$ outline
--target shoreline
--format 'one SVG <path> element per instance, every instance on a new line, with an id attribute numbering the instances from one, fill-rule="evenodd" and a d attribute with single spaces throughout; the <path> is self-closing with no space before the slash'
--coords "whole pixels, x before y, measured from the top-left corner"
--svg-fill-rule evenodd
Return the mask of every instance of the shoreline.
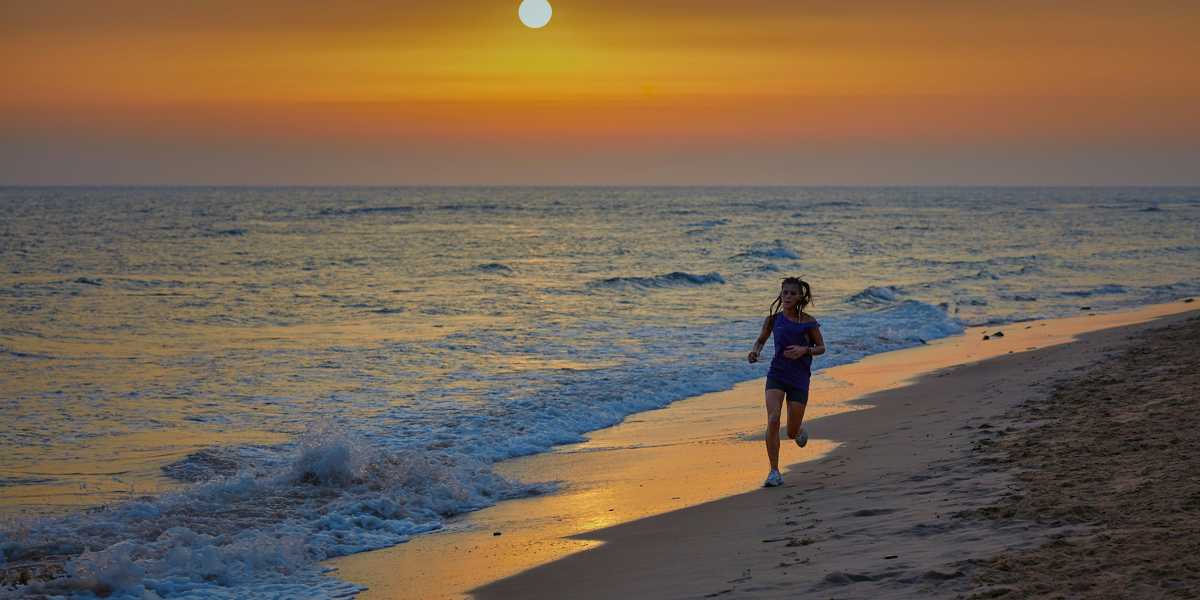
<path id="1" fill-rule="evenodd" d="M 817 461 L 794 465 L 786 472 L 784 488 L 758 490 L 655 517 L 587 533 L 581 537 L 604 542 L 601 546 L 472 590 L 477 599 L 558 597 L 569 586 L 572 597 L 597 598 L 622 596 L 663 598 L 730 597 L 896 598 L 915 597 L 959 597 L 975 588 L 971 559 L 985 559 L 1011 551 L 1028 551 L 1051 538 L 1078 534 L 1076 523 L 958 518 L 1004 501 L 1014 485 L 1013 474 L 980 460 L 974 449 L 1021 429 L 1003 418 L 1007 412 L 1120 350 L 1137 333 L 1196 317 L 1193 311 L 1086 332 L 1077 341 L 970 363 L 921 376 L 914 384 L 862 397 L 858 402 L 873 405 L 867 413 L 831 415 L 813 424 L 815 434 L 846 441 L 838 450 Z"/>
<path id="2" fill-rule="evenodd" d="M 723 523 L 729 513 L 705 513 L 709 505 L 762 497 L 758 487 L 766 471 L 761 428 L 761 378 L 737 385 L 731 390 L 689 398 L 662 409 L 633 415 L 619 426 L 591 433 L 589 442 L 561 447 L 545 454 L 502 462 L 497 467 L 504 475 L 526 480 L 562 479 L 563 488 L 547 496 L 504 501 L 495 506 L 452 520 L 443 532 L 422 536 L 405 544 L 327 561 L 338 570 L 337 577 L 368 587 L 360 598 L 454 598 L 476 594 L 481 597 L 538 597 L 538 588 L 552 597 L 554 592 L 529 583 L 550 572 L 606 554 L 621 543 L 609 533 L 648 528 L 672 515 L 704 513 L 705 530 L 720 522 L 723 531 L 749 524 Z M 988 358 L 1064 344 L 1081 333 L 1145 320 L 1190 309 L 1179 301 L 1120 312 L 967 329 L 964 334 L 917 347 L 868 357 L 856 363 L 827 369 L 814 378 L 814 400 L 805 419 L 814 438 L 805 450 L 784 447 L 782 463 L 823 469 L 846 454 L 852 427 L 828 425 L 863 418 L 844 414 L 870 408 L 864 395 L 910 389 L 910 379 L 942 369 L 957 370 Z M 980 334 L 997 330 L 1009 332 L 1005 337 L 983 341 Z M 785 493 L 794 492 L 794 477 L 785 469 Z M 670 595 L 677 591 L 677 587 L 639 594 Z M 687 546 L 703 547 L 704 540 L 688 540 Z M 739 507 L 731 514 L 747 513 Z"/>

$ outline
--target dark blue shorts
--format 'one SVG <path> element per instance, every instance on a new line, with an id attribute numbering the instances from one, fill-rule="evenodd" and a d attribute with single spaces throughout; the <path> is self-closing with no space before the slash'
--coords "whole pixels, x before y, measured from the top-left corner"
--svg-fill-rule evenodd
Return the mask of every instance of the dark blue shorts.
<path id="1" fill-rule="evenodd" d="M 806 405 L 808 400 L 809 390 L 806 388 L 801 388 L 780 381 L 767 376 L 765 390 L 775 389 L 780 390 L 785 392 L 785 397 L 787 402 L 794 402 Z"/>

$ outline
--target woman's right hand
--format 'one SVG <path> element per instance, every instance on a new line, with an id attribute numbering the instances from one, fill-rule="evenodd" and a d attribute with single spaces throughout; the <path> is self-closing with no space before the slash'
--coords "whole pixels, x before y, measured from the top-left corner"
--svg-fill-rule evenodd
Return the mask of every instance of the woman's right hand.
<path id="1" fill-rule="evenodd" d="M 757 362 L 759 357 L 759 353 L 753 350 L 748 353 L 748 362 L 753 363 Z"/>

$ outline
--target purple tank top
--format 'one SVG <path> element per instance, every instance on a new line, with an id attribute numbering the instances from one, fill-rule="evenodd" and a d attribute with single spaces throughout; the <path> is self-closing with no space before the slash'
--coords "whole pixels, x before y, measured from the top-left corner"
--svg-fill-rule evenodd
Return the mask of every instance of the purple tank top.
<path id="1" fill-rule="evenodd" d="M 788 359 L 783 354 L 786 347 L 792 345 L 813 346 L 811 330 L 820 326 L 817 321 L 798 323 L 790 319 L 781 312 L 776 314 L 772 330 L 775 352 L 767 376 L 772 379 L 803 389 L 808 390 L 811 374 L 812 355 L 806 355 L 799 359 Z"/>

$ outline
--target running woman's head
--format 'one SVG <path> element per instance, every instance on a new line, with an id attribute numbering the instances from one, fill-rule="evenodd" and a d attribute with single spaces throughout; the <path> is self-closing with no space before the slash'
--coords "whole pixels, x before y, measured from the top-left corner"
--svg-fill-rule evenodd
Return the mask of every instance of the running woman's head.
<path id="1" fill-rule="evenodd" d="M 794 306 L 798 311 L 802 311 L 812 302 L 811 289 L 808 283 L 796 277 L 789 277 L 782 280 L 780 292 L 771 307 L 772 316 L 781 310 L 786 310 Z"/>

